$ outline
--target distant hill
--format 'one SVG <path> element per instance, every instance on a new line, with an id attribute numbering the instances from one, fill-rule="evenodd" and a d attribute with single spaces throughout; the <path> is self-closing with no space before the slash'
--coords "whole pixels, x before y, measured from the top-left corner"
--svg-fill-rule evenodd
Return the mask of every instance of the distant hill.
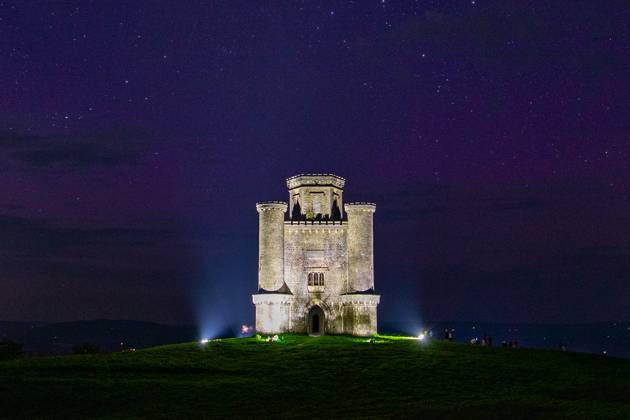
<path id="1" fill-rule="evenodd" d="M 197 337 L 197 328 L 189 325 L 179 326 L 172 326 L 148 322 L 124 320 L 92 320 L 55 323 L 0 322 L 0 338 L 7 338 L 24 344 L 26 353 L 35 355 L 58 354 L 66 354 L 71 352 L 74 345 L 85 343 L 94 344 L 104 351 L 118 351 L 131 348 L 142 348 L 166 344 L 194 341 Z"/>
<path id="2" fill-rule="evenodd" d="M 471 322 L 451 321 L 432 322 L 426 321 L 423 327 L 429 329 L 435 338 L 442 338 L 446 329 L 453 329 L 455 341 L 466 343 L 475 338 L 480 340 L 487 335 L 492 337 L 495 345 L 500 345 L 502 341 L 515 341 L 521 347 L 557 350 L 563 347 L 576 352 L 585 352 L 626 358 L 630 359 L 630 321 L 616 321 L 582 324 L 539 324 Z M 420 325 L 380 322 L 379 331 L 387 333 L 403 333 L 414 335 L 419 333 Z"/>
<path id="3" fill-rule="evenodd" d="M 41 322 L 26 322 L 4 321 L 0 321 L 0 339 L 7 338 L 18 341 L 23 342 L 28 335 L 31 329 L 35 328 L 45 324 Z"/>
<path id="4" fill-rule="evenodd" d="M 135 418 L 290 417 L 318 418 L 391 417 L 515 419 L 583 418 L 630 418 L 630 361 L 595 355 L 541 350 L 481 347 L 443 341 L 423 341 L 390 337 L 362 338 L 338 336 L 315 337 L 288 335 L 274 343 L 252 338 L 172 345 L 124 353 L 27 359 L 0 363 L 0 418 Z"/>

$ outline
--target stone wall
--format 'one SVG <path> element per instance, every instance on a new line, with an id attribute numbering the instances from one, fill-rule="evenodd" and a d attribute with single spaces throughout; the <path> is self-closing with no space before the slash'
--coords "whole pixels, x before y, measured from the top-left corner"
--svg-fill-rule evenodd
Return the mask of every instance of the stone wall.
<path id="1" fill-rule="evenodd" d="M 371 203 L 349 203 L 344 206 L 348 216 L 348 231 L 347 236 L 348 258 L 348 279 L 350 291 L 365 291 L 374 288 L 373 244 L 373 215 L 375 211 L 375 205 Z"/>
<path id="2" fill-rule="evenodd" d="M 294 324 L 294 328 L 299 328 L 300 332 L 306 332 L 306 316 L 310 307 L 319 300 L 326 316 L 326 325 L 333 320 L 329 303 L 331 298 L 345 292 L 347 287 L 346 225 L 297 225 L 285 224 L 285 282 L 295 297 L 295 305 L 292 310 L 292 317 Z M 309 272 L 324 273 L 324 287 L 309 287 L 307 277 Z"/>
<path id="3" fill-rule="evenodd" d="M 354 294 L 352 295 L 345 295 L 340 297 L 340 302 L 343 309 L 344 333 L 347 334 L 361 336 L 369 336 L 377 333 L 377 306 L 380 301 L 380 296 L 376 295 L 370 295 Z"/>
<path id="4" fill-rule="evenodd" d="M 269 291 L 277 290 L 282 287 L 284 279 L 284 214 L 287 209 L 286 203 L 278 202 L 267 202 L 263 203 L 258 203 L 256 207 L 259 214 L 259 262 L 258 279 L 259 289 L 263 289 Z"/>
<path id="5" fill-rule="evenodd" d="M 256 309 L 256 331 L 265 334 L 274 334 L 292 331 L 291 318 L 291 310 L 294 300 L 293 296 L 284 294 L 255 294 L 252 299 Z"/>

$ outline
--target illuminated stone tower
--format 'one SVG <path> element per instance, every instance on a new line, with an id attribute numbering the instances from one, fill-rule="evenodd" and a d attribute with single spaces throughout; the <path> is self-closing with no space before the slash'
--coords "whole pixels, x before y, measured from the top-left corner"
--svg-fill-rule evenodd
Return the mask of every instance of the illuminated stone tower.
<path id="1" fill-rule="evenodd" d="M 381 297 L 374 293 L 373 227 L 374 203 L 351 203 L 343 205 L 344 179 L 333 174 L 307 174 L 288 178 L 289 204 L 277 201 L 257 203 L 259 218 L 259 252 L 258 293 L 253 295 L 256 312 L 256 330 L 262 333 L 294 332 L 316 334 L 348 334 L 365 336 L 377 333 L 377 306 Z"/>

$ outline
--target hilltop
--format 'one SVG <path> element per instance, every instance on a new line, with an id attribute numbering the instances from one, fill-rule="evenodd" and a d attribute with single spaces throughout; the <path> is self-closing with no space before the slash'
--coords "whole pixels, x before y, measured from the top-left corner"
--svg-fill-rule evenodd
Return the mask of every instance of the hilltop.
<path id="1" fill-rule="evenodd" d="M 0 417 L 15 418 L 204 418 L 214 416 L 289 416 L 334 417 L 400 416 L 513 418 L 551 418 L 555 417 L 606 418 L 630 417 L 630 361 L 594 355 L 537 350 L 476 347 L 441 341 L 422 342 L 398 337 L 377 337 L 372 340 L 341 336 L 314 337 L 288 335 L 282 337 L 282 342 L 268 343 L 255 338 L 216 340 L 206 344 L 190 343 L 158 347 L 132 352 L 28 359 L 0 363 Z"/>

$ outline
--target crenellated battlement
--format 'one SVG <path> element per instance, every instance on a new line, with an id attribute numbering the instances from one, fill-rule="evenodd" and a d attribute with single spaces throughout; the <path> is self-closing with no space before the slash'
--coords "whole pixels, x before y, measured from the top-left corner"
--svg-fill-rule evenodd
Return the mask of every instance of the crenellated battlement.
<path id="1" fill-rule="evenodd" d="M 316 225 L 304 224 L 291 224 L 285 221 L 285 233 L 298 232 L 302 233 L 306 233 L 337 232 L 346 233 L 349 224 L 338 224 L 340 223 L 326 225 L 322 224 L 321 225 L 315 224 Z"/>
<path id="2" fill-rule="evenodd" d="M 351 203 L 346 203 L 344 208 L 347 213 L 350 213 L 356 211 L 361 211 L 374 213 L 376 208 L 376 204 L 368 202 L 353 202 Z"/>
<path id="3" fill-rule="evenodd" d="M 281 210 L 284 212 L 287 210 L 288 206 L 286 202 L 278 201 L 267 201 L 263 202 L 260 202 L 256 203 L 256 207 L 258 212 L 270 210 Z"/>
<path id="4" fill-rule="evenodd" d="M 346 205 L 351 206 L 376 206 L 376 204 L 371 202 L 351 202 L 346 204 Z"/>
<path id="5" fill-rule="evenodd" d="M 304 226 L 339 226 L 348 224 L 347 220 L 285 220 L 284 223 L 285 225 Z"/>
<path id="6" fill-rule="evenodd" d="M 369 210 L 373 211 L 376 210 L 376 204 L 367 202 L 368 201 L 356 201 L 352 203 L 346 203 L 345 207 L 347 212 L 349 210 L 347 209 L 354 210 L 354 209 L 361 210 Z"/>
<path id="7" fill-rule="evenodd" d="M 287 178 L 287 188 L 290 190 L 304 186 L 328 186 L 343 189 L 345 183 L 345 179 L 333 174 L 301 174 Z"/>

